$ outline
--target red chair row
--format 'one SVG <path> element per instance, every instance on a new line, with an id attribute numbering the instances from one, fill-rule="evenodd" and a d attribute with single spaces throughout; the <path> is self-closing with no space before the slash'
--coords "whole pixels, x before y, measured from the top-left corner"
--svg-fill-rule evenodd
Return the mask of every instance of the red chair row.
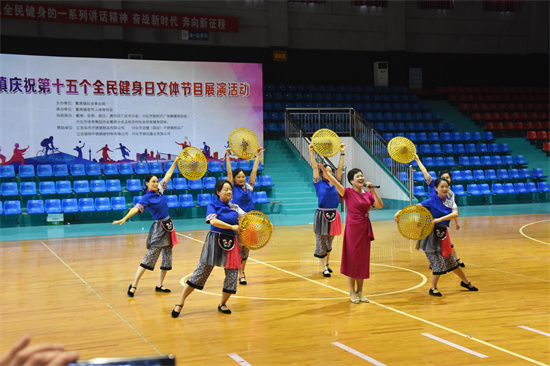
<path id="1" fill-rule="evenodd" d="M 539 94 L 535 95 L 531 94 L 520 94 L 516 95 L 500 94 L 487 94 L 483 95 L 479 94 L 451 94 L 446 98 L 451 102 L 532 102 L 544 102 L 548 100 L 548 94 Z"/>
<path id="2" fill-rule="evenodd" d="M 502 111 L 514 113 L 512 112 L 531 111 L 540 111 L 547 112 L 550 108 L 550 103 L 497 103 L 499 104 L 491 103 L 462 103 L 459 105 L 459 109 L 464 112 L 504 112 Z"/>
<path id="3" fill-rule="evenodd" d="M 485 122 L 485 130 L 489 131 L 510 130 L 518 131 L 525 130 L 542 130 L 546 131 L 550 129 L 550 122 L 546 121 L 547 122 L 505 122 L 507 123 L 501 122 Z"/>
<path id="4" fill-rule="evenodd" d="M 514 112 L 510 113 L 505 112 L 501 113 L 496 112 L 488 113 L 476 113 L 471 114 L 471 118 L 474 122 L 481 121 L 498 121 L 519 120 L 544 121 L 548 121 L 548 113 L 544 112 L 536 112 L 524 113 L 526 112 L 518 113 Z"/>
<path id="5" fill-rule="evenodd" d="M 543 151 L 548 155 L 546 156 L 550 156 L 550 142 L 546 142 L 544 143 L 543 144 Z"/>
<path id="6" fill-rule="evenodd" d="M 545 130 L 541 130 L 537 131 L 527 131 L 527 140 L 532 141 L 530 142 L 535 143 L 538 141 L 542 142 L 543 141 L 549 140 L 548 132 Z"/>

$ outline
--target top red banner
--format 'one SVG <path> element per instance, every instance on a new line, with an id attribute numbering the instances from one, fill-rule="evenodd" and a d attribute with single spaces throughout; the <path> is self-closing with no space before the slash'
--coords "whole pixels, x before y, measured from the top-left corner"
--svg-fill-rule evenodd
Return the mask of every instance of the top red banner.
<path id="1" fill-rule="evenodd" d="M 96 8 L 52 4 L 2 1 L 0 9 L 0 18 L 69 23 L 103 25 L 133 27 L 162 28 L 169 29 L 206 31 L 215 32 L 238 32 L 238 18 L 234 17 L 165 13 L 149 11 Z"/>

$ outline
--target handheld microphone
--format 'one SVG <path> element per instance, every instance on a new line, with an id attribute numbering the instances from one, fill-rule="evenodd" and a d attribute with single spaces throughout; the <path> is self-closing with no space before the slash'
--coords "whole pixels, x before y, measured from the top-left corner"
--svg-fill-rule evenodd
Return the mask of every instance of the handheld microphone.
<path id="1" fill-rule="evenodd" d="M 365 182 L 364 187 L 371 188 L 380 188 L 380 185 L 374 185 L 372 184 L 367 187 L 366 183 Z"/>

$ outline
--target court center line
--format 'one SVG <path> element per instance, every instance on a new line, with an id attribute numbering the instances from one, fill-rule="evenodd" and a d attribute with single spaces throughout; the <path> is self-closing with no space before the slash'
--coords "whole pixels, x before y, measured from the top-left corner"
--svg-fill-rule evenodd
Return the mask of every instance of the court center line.
<path id="1" fill-rule="evenodd" d="M 450 346 L 460 350 L 476 356 L 480 358 L 488 358 L 489 356 L 473 351 L 467 348 L 463 347 L 459 345 L 427 333 L 420 333 L 423 335 L 430 338 L 442 343 L 446 344 Z"/>
<path id="2" fill-rule="evenodd" d="M 332 344 L 350 353 L 367 361 L 377 366 L 386 366 L 386 365 L 364 354 L 345 345 L 339 342 L 333 342 Z"/>
<path id="3" fill-rule="evenodd" d="M 371 300 L 370 303 L 405 316 L 444 330 L 460 336 L 477 342 L 492 348 L 535 364 L 542 366 L 550 366 L 550 365 L 537 361 L 527 357 L 505 349 L 487 342 L 454 330 L 422 318 L 401 311 Z M 309 281 L 345 294 L 349 294 L 348 292 L 307 278 L 283 269 L 268 264 L 249 257 L 249 260 L 253 261 L 292 275 Z M 180 234 L 178 234 L 199 242 L 201 241 L 191 237 Z"/>
<path id="4" fill-rule="evenodd" d="M 252 366 L 252 365 L 235 353 L 231 353 L 227 355 L 230 357 L 238 363 L 243 366 Z"/>
<path id="5" fill-rule="evenodd" d="M 546 220 L 543 220 L 530 223 L 527 224 L 521 227 L 519 231 L 520 233 L 520 234 L 529 239 L 546 245 L 550 245 L 550 243 L 544 242 L 537 239 L 535 239 L 527 235 L 523 232 L 524 228 L 525 228 L 528 226 L 543 222 L 550 221 L 550 219 Z"/>
<path id="6" fill-rule="evenodd" d="M 523 326 L 517 326 L 519 327 L 530 331 L 544 335 L 548 337 L 550 337 L 550 333 L 546 333 L 529 327 Z"/>
<path id="7" fill-rule="evenodd" d="M 148 344 L 160 355 L 164 354 L 158 350 L 153 344 L 134 327 L 117 311 L 89 284 L 79 275 L 64 261 L 45 243 L 43 241 L 39 241 L 62 263 L 81 281 L 109 308 L 131 329 Z"/>

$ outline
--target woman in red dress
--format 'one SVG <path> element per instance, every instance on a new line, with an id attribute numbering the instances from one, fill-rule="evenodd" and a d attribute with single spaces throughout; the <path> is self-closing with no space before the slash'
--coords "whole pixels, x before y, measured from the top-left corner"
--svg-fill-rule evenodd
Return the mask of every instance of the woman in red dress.
<path id="1" fill-rule="evenodd" d="M 371 182 L 366 182 L 361 170 L 354 168 L 349 171 L 347 175 L 348 180 L 353 188 L 345 188 L 331 175 L 326 175 L 347 204 L 347 212 L 343 242 L 341 265 L 340 272 L 348 277 L 348 282 L 350 290 L 350 298 L 353 303 L 366 302 L 370 301 L 363 295 L 363 282 L 370 277 L 370 254 L 371 242 L 374 238 L 373 232 L 369 216 L 369 211 L 372 206 L 379 209 L 383 208 L 383 202 L 373 186 Z M 324 171 L 324 166 L 319 164 L 320 169 Z M 364 191 L 363 186 L 366 186 L 368 190 Z"/>

